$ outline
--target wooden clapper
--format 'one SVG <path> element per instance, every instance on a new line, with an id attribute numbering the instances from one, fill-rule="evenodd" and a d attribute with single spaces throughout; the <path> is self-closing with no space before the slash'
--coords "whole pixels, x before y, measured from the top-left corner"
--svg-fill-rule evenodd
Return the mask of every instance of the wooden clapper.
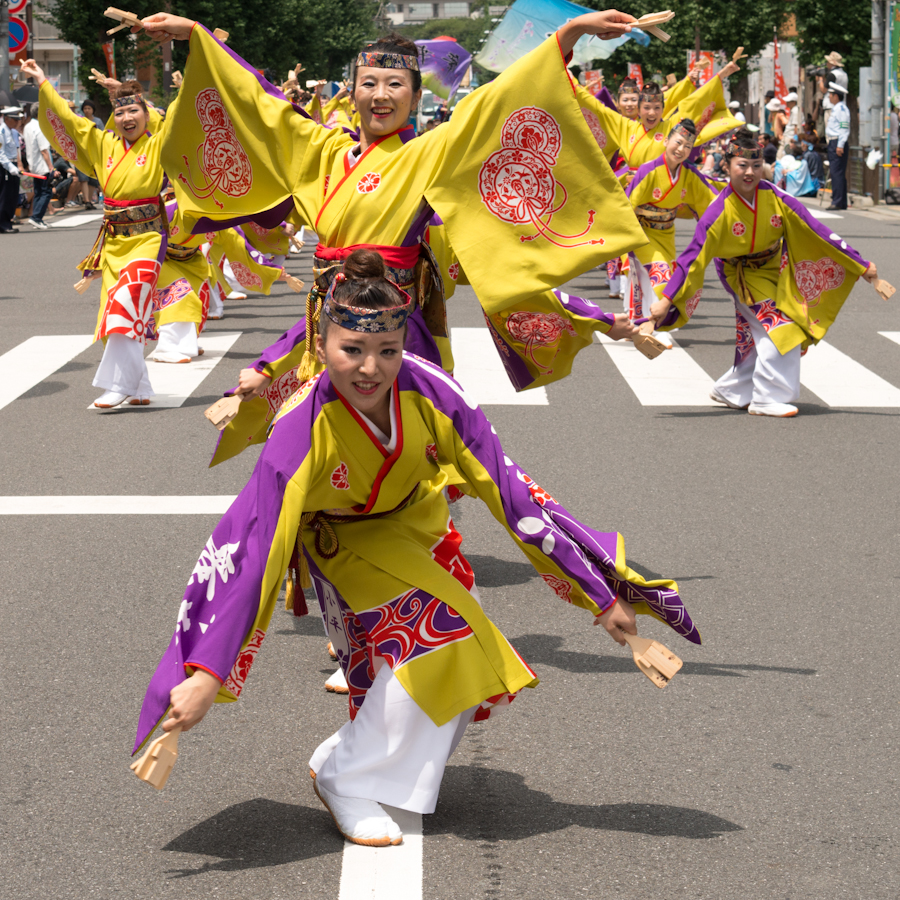
<path id="1" fill-rule="evenodd" d="M 219 400 L 204 412 L 205 417 L 220 431 L 224 430 L 228 423 L 233 420 L 239 411 L 242 400 L 242 395 L 235 394 Z"/>
<path id="2" fill-rule="evenodd" d="M 649 319 L 640 326 L 637 335 L 632 339 L 635 346 L 639 351 L 649 359 L 654 359 L 667 349 L 666 345 L 653 336 L 657 323 L 655 319 Z"/>
<path id="3" fill-rule="evenodd" d="M 662 644 L 656 641 L 624 633 L 625 639 L 632 651 L 636 666 L 659 688 L 664 688 L 683 665 L 683 661 Z"/>
<path id="4" fill-rule="evenodd" d="M 177 750 L 180 728 L 176 728 L 151 742 L 143 756 L 139 759 L 132 763 L 130 767 L 141 780 L 150 784 L 158 790 L 162 790 L 165 785 L 177 759 Z"/>
<path id="5" fill-rule="evenodd" d="M 635 24 L 639 28 L 664 42 L 668 42 L 671 36 L 657 26 L 672 20 L 676 14 L 673 11 L 667 10 L 662 12 L 647 14 L 639 18 Z"/>

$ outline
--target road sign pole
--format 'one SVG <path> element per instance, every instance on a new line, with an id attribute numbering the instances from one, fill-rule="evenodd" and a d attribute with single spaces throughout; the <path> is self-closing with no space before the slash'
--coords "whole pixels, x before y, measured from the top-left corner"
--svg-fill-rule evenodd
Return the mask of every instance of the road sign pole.
<path id="1" fill-rule="evenodd" d="M 9 55 L 9 5 L 8 0 L 0 0 L 0 90 L 8 94 L 11 103 L 12 99 L 10 78 Z"/>

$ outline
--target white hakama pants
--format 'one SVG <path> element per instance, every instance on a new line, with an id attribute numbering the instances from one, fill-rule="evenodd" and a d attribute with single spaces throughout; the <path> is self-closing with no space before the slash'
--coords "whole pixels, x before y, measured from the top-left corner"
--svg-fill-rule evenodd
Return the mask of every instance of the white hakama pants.
<path id="1" fill-rule="evenodd" d="M 743 303 L 737 302 L 737 309 L 749 325 L 754 343 L 746 358 L 727 372 L 716 382 L 715 387 L 720 394 L 736 406 L 764 406 L 774 404 L 792 404 L 799 398 L 800 382 L 801 347 L 797 346 L 787 353 L 781 354 L 752 310 Z"/>
<path id="2" fill-rule="evenodd" d="M 224 291 L 219 282 L 214 285 L 210 284 L 210 294 L 208 318 L 213 319 L 220 319 L 224 314 Z"/>
<path id="3" fill-rule="evenodd" d="M 187 358 L 191 359 L 199 356 L 199 349 L 196 325 L 192 322 L 172 322 L 159 326 L 157 346 L 150 356 L 151 359 L 169 362 Z"/>
<path id="4" fill-rule="evenodd" d="M 150 383 L 148 370 L 143 355 L 143 345 L 121 334 L 113 333 L 107 339 L 102 358 L 92 383 L 96 387 L 130 396 L 151 397 L 155 395 Z"/>
<path id="5" fill-rule="evenodd" d="M 477 708 L 465 711 L 440 727 L 436 726 L 408 694 L 387 664 L 383 662 L 355 719 L 348 722 L 316 749 L 309 763 L 321 785 L 338 796 L 367 799 L 414 812 L 426 814 L 434 812 L 446 764 L 462 737 Z"/>

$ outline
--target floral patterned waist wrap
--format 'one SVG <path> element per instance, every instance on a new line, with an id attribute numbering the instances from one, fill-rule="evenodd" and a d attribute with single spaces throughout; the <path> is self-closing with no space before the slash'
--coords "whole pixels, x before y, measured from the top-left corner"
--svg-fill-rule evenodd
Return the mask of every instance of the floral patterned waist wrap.
<path id="1" fill-rule="evenodd" d="M 734 267 L 736 276 L 738 300 L 749 306 L 753 305 L 754 299 L 745 278 L 744 272 L 745 268 L 760 269 L 781 253 L 782 242 L 779 240 L 765 250 L 739 257 L 726 258 L 722 261 Z"/>
<path id="2" fill-rule="evenodd" d="M 133 236 L 152 232 L 163 233 L 167 230 L 159 198 L 148 198 L 135 201 L 116 201 L 110 198 L 104 198 L 104 217 L 98 234 L 90 251 L 77 267 L 82 272 L 100 271 L 103 246 L 108 236 Z"/>
<path id="3" fill-rule="evenodd" d="M 667 230 L 672 227 L 678 211 L 677 207 L 670 209 L 664 209 L 651 205 L 640 205 L 635 211 L 638 220 L 642 227 L 657 230 Z"/>

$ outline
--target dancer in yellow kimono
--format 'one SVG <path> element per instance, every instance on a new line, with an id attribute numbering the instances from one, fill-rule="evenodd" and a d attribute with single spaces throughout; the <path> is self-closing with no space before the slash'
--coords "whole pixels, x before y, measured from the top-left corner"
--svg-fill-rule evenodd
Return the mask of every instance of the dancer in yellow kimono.
<path id="1" fill-rule="evenodd" d="M 132 397 L 132 403 L 148 403 L 153 393 L 143 355 L 152 311 L 154 292 L 168 241 L 160 197 L 164 174 L 160 161 L 161 144 L 168 127 L 165 122 L 154 136 L 147 135 L 147 109 L 142 97 L 126 87 L 118 89 L 113 100 L 117 134 L 101 131 L 89 120 L 75 116 L 54 89 L 33 59 L 22 64 L 22 73 L 40 84 L 40 127 L 57 152 L 73 163 L 95 172 L 104 194 L 104 221 L 95 244 L 79 268 L 86 277 L 102 274 L 102 292 L 95 337 L 105 342 L 104 353 L 92 384 L 105 390 L 93 405 L 109 409 Z"/>
<path id="2" fill-rule="evenodd" d="M 696 138 L 696 127 L 690 119 L 683 119 L 669 132 L 663 155 L 639 168 L 626 190 L 649 242 L 628 255 L 628 273 L 624 281 L 624 299 L 631 321 L 642 321 L 649 317 L 651 304 L 660 297 L 671 276 L 672 267 L 677 255 L 675 245 L 675 217 L 689 214 L 698 220 L 718 193 L 706 178 L 688 161 Z M 673 345 L 667 332 L 658 332 L 655 336 L 669 347 Z"/>
<path id="3" fill-rule="evenodd" d="M 860 275 L 871 283 L 877 279 L 876 265 L 865 260 L 837 234 L 814 218 L 800 202 L 763 179 L 763 155 L 756 136 L 744 128 L 732 138 L 725 153 L 731 182 L 715 199 L 698 222 L 692 242 L 676 261 L 674 273 L 650 311 L 659 328 L 671 329 L 688 323 L 702 296 L 705 269 L 713 260 L 720 280 L 735 302 L 737 334 L 734 366 L 717 381 L 710 398 L 733 409 L 748 409 L 751 414 L 786 418 L 796 416 L 800 385 L 800 359 L 803 349 L 823 339 Z"/>
<path id="4" fill-rule="evenodd" d="M 635 612 L 652 615 L 695 644 L 701 640 L 671 580 L 647 581 L 627 566 L 622 536 L 584 526 L 506 454 L 486 415 L 441 368 L 403 352 L 404 332 L 412 299 L 387 278 L 383 260 L 372 250 L 356 250 L 348 256 L 324 297 L 315 352 L 324 368 L 282 407 L 249 482 L 212 533 L 189 580 L 171 642 L 151 680 L 141 709 L 135 751 L 156 727 L 190 729 L 218 701 L 238 698 L 268 628 L 286 567 L 297 553 L 310 574 L 326 625 L 349 686 L 349 721 L 312 754 L 313 787 L 344 836 L 357 844 L 380 846 L 401 843 L 402 833 L 381 803 L 421 813 L 433 813 L 445 765 L 468 725 L 508 705 L 522 688 L 537 686 L 536 675 L 490 619 L 482 604 L 444 495 L 449 470 L 459 474 L 560 598 L 591 613 L 619 643 L 635 631 Z"/>
<path id="5" fill-rule="evenodd" d="M 402 47 L 402 37 L 373 45 L 358 57 L 353 97 L 362 119 L 359 142 L 340 129 L 322 129 L 301 114 L 199 24 L 162 14 L 143 19 L 148 33 L 190 37 L 191 53 L 164 157 L 183 212 L 195 231 L 254 221 L 269 228 L 293 213 L 291 220 L 314 229 L 321 241 L 316 251 L 316 269 L 327 270 L 358 246 L 378 247 L 399 285 L 416 293 L 423 234 L 436 213 L 446 228 L 450 245 L 491 322 L 499 351 L 514 384 L 520 389 L 564 375 L 592 328 L 623 336 L 628 328 L 592 305 L 563 304 L 551 288 L 643 242 L 643 233 L 585 123 L 564 61 L 573 48 L 568 38 L 581 28 L 618 34 L 630 28 L 633 17 L 613 12 L 580 17 L 461 103 L 449 123 L 414 140 L 408 116 L 422 89 L 416 48 Z M 444 368 L 452 369 L 445 311 L 431 272 L 411 323 L 421 335 L 430 335 Z M 226 428 L 236 449 L 258 438 L 271 408 L 261 397 L 251 431 L 235 420 Z M 288 355 L 283 374 L 288 378 L 297 365 Z M 226 153 L 231 164 L 225 168 L 213 162 Z"/>
<path id="6" fill-rule="evenodd" d="M 741 123 L 730 114 L 725 103 L 722 80 L 740 69 L 736 62 L 730 62 L 713 78 L 703 86 L 684 97 L 673 110 L 664 112 L 664 96 L 659 86 L 652 82 L 645 83 L 639 98 L 639 120 L 635 121 L 613 111 L 587 94 L 587 99 L 581 98 L 583 105 L 590 108 L 596 117 L 607 142 L 620 146 L 626 165 L 616 173 L 626 185 L 640 166 L 656 159 L 663 153 L 665 140 L 672 128 L 683 118 L 689 118 L 696 123 L 698 134 L 697 144 L 701 145 L 727 132 L 740 127 Z"/>

